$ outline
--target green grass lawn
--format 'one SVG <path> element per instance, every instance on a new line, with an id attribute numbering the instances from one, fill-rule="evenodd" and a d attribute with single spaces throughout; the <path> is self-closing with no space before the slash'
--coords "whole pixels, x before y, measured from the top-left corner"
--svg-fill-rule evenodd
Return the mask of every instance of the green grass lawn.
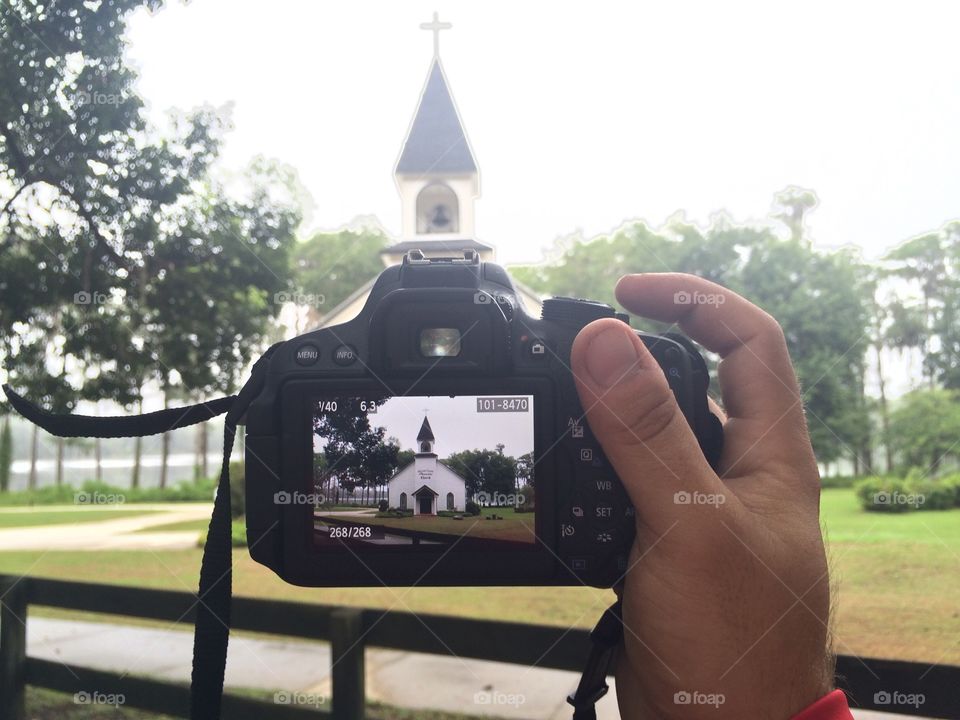
<path id="1" fill-rule="evenodd" d="M 822 518 L 836 597 L 834 637 L 836 652 L 864 656 L 887 657 L 960 665 L 960 613 L 957 608 L 960 595 L 960 509 L 892 514 L 863 512 L 851 490 L 835 489 L 823 491 Z"/>
<path id="2" fill-rule="evenodd" d="M 837 601 L 834 622 L 835 649 L 841 653 L 955 664 L 960 665 L 960 613 L 956 602 L 960 595 L 960 510 L 923 512 L 893 515 L 862 512 L 849 488 L 823 491 L 822 514 Z M 582 587 L 534 588 L 303 588 L 286 585 L 269 570 L 252 562 L 244 549 L 234 551 L 234 592 L 239 595 L 455 615 L 589 628 L 613 597 L 613 592 Z M 43 552 L 0 552 L 0 572 L 193 591 L 196 587 L 200 562 L 200 550 L 179 551 Z"/>
<path id="3" fill-rule="evenodd" d="M 28 527 L 91 522 L 146 515 L 157 511 L 130 509 L 119 510 L 107 509 L 79 509 L 73 510 L 24 510 L 8 511 L 0 512 L 0 528 Z"/>

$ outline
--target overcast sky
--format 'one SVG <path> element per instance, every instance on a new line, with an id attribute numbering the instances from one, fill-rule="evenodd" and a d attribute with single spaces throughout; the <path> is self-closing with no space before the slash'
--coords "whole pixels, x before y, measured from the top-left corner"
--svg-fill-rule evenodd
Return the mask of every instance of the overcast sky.
<path id="1" fill-rule="evenodd" d="M 235 127 L 225 146 L 224 166 L 239 169 L 258 152 L 294 166 L 316 202 L 311 225 L 333 229 L 360 215 L 375 214 L 392 233 L 400 232 L 400 206 L 391 174 L 431 61 L 432 36 L 418 27 L 436 11 L 455 27 L 441 34 L 441 56 L 481 172 L 482 196 L 477 205 L 477 237 L 496 246 L 502 263 L 536 261 L 556 237 L 580 230 L 587 236 L 607 231 L 628 219 L 642 218 L 657 226 L 680 208 L 698 223 L 723 208 L 739 221 L 765 217 L 773 194 L 791 183 L 815 189 L 822 203 L 809 220 L 816 241 L 824 246 L 858 245 L 872 258 L 899 242 L 960 215 L 960 58 L 957 53 L 960 2 L 770 2 L 582 3 L 328 2 L 195 0 L 187 6 L 174 2 L 154 16 L 139 12 L 132 21 L 130 55 L 141 72 L 140 88 L 154 118 L 170 109 L 232 103 Z"/>

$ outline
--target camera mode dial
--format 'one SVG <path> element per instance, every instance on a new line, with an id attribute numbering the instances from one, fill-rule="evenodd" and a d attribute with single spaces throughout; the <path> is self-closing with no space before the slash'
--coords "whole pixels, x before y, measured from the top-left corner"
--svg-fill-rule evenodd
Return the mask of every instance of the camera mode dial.
<path id="1" fill-rule="evenodd" d="M 566 297 L 554 297 L 543 301 L 541 315 L 542 319 L 578 325 L 585 325 L 597 319 L 608 317 L 617 317 L 625 321 L 625 316 L 617 312 L 610 305 L 596 301 Z"/>

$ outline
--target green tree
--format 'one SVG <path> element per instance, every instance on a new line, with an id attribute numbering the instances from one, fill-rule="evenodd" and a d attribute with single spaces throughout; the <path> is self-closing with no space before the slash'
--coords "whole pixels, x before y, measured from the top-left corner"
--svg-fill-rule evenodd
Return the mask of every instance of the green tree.
<path id="1" fill-rule="evenodd" d="M 107 397 L 125 406 L 140 395 L 135 351 L 131 349 L 134 325 L 122 322 L 124 300 L 162 211 L 192 192 L 191 183 L 202 177 L 219 148 L 220 117 L 208 110 L 174 118 L 172 133 L 160 138 L 145 122 L 142 102 L 135 90 L 136 74 L 126 65 L 124 32 L 128 14 L 139 7 L 158 8 L 160 0 L 107 0 L 95 3 L 72 0 L 44 4 L 13 0 L 0 11 L 0 264 L 0 353 L 8 380 L 55 412 L 71 411 L 75 398 Z M 36 483 L 35 461 L 38 435 L 34 433 L 30 481 Z M 56 354 L 61 362 L 52 368 L 46 358 Z M 62 458 L 63 444 L 58 442 L 58 459 Z"/>
<path id="2" fill-rule="evenodd" d="M 917 467 L 925 468 L 927 473 L 936 473 L 944 459 L 960 457 L 960 446 L 956 443 L 960 435 L 960 392 L 946 389 L 917 389 L 900 398 L 890 417 L 890 434 L 887 440 L 898 456 L 902 468 L 906 470 Z"/>
<path id="3" fill-rule="evenodd" d="M 397 471 L 400 448 L 393 438 L 385 439 L 386 430 L 382 427 L 371 427 L 369 414 L 358 407 L 351 409 L 341 407 L 338 411 L 321 414 L 314 418 L 314 434 L 322 439 L 324 462 L 321 476 L 316 479 L 318 486 L 325 487 L 328 498 L 332 483 L 336 481 L 336 487 L 352 492 L 358 487 L 366 490 L 375 490 L 384 484 Z M 383 401 L 379 401 L 377 406 L 382 406 Z"/>
<path id="4" fill-rule="evenodd" d="M 631 272 L 654 271 L 686 272 L 704 277 L 742 293 L 776 317 L 782 325 L 802 383 L 815 447 L 823 463 L 847 456 L 857 465 L 869 465 L 872 448 L 872 405 L 865 393 L 869 276 L 863 263 L 849 252 L 817 253 L 803 234 L 806 214 L 817 204 L 813 191 L 791 188 L 776 196 L 772 216 L 784 222 L 790 237 L 783 239 L 769 226 L 738 225 L 719 213 L 704 230 L 676 216 L 657 232 L 643 223 L 628 224 L 612 234 L 581 243 L 569 238 L 554 249 L 555 262 L 511 269 L 519 280 L 546 294 L 587 297 L 615 304 L 613 290 L 618 277 Z M 639 319 L 634 326 L 657 331 L 664 326 Z"/>
<path id="5" fill-rule="evenodd" d="M 472 498 L 482 491 L 491 496 L 503 494 L 508 495 L 516 491 L 516 459 L 503 453 L 504 445 L 498 444 L 495 450 L 467 450 L 452 454 L 443 461 L 459 475 L 464 478 L 467 498 Z"/>
<path id="6" fill-rule="evenodd" d="M 288 292 L 280 295 L 303 307 L 305 317 L 298 316 L 298 332 L 317 324 L 325 314 L 334 308 L 365 283 L 373 279 L 384 269 L 378 252 L 387 246 L 388 239 L 379 228 L 370 227 L 358 230 L 343 230 L 336 232 L 318 232 L 296 246 L 293 253 L 293 285 Z"/>

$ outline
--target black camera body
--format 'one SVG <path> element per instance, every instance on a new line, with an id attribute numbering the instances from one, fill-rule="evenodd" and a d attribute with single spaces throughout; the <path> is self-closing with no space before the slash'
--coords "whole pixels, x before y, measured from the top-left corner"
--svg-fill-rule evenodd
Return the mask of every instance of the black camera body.
<path id="1" fill-rule="evenodd" d="M 572 342 L 583 325 L 602 317 L 628 318 L 602 303 L 566 298 L 546 299 L 540 319 L 528 315 L 506 271 L 468 251 L 463 258 L 428 258 L 412 250 L 401 265 L 388 268 L 378 277 L 361 312 L 350 322 L 313 331 L 280 344 L 270 356 L 264 387 L 247 411 L 245 445 L 247 538 L 251 556 L 291 583 L 310 586 L 449 585 L 589 585 L 608 588 L 622 577 L 635 530 L 634 509 L 587 424 L 569 367 Z M 719 452 L 721 429 L 707 405 L 708 368 L 694 346 L 682 337 L 638 334 L 661 366 L 683 412 L 711 462 Z"/>

